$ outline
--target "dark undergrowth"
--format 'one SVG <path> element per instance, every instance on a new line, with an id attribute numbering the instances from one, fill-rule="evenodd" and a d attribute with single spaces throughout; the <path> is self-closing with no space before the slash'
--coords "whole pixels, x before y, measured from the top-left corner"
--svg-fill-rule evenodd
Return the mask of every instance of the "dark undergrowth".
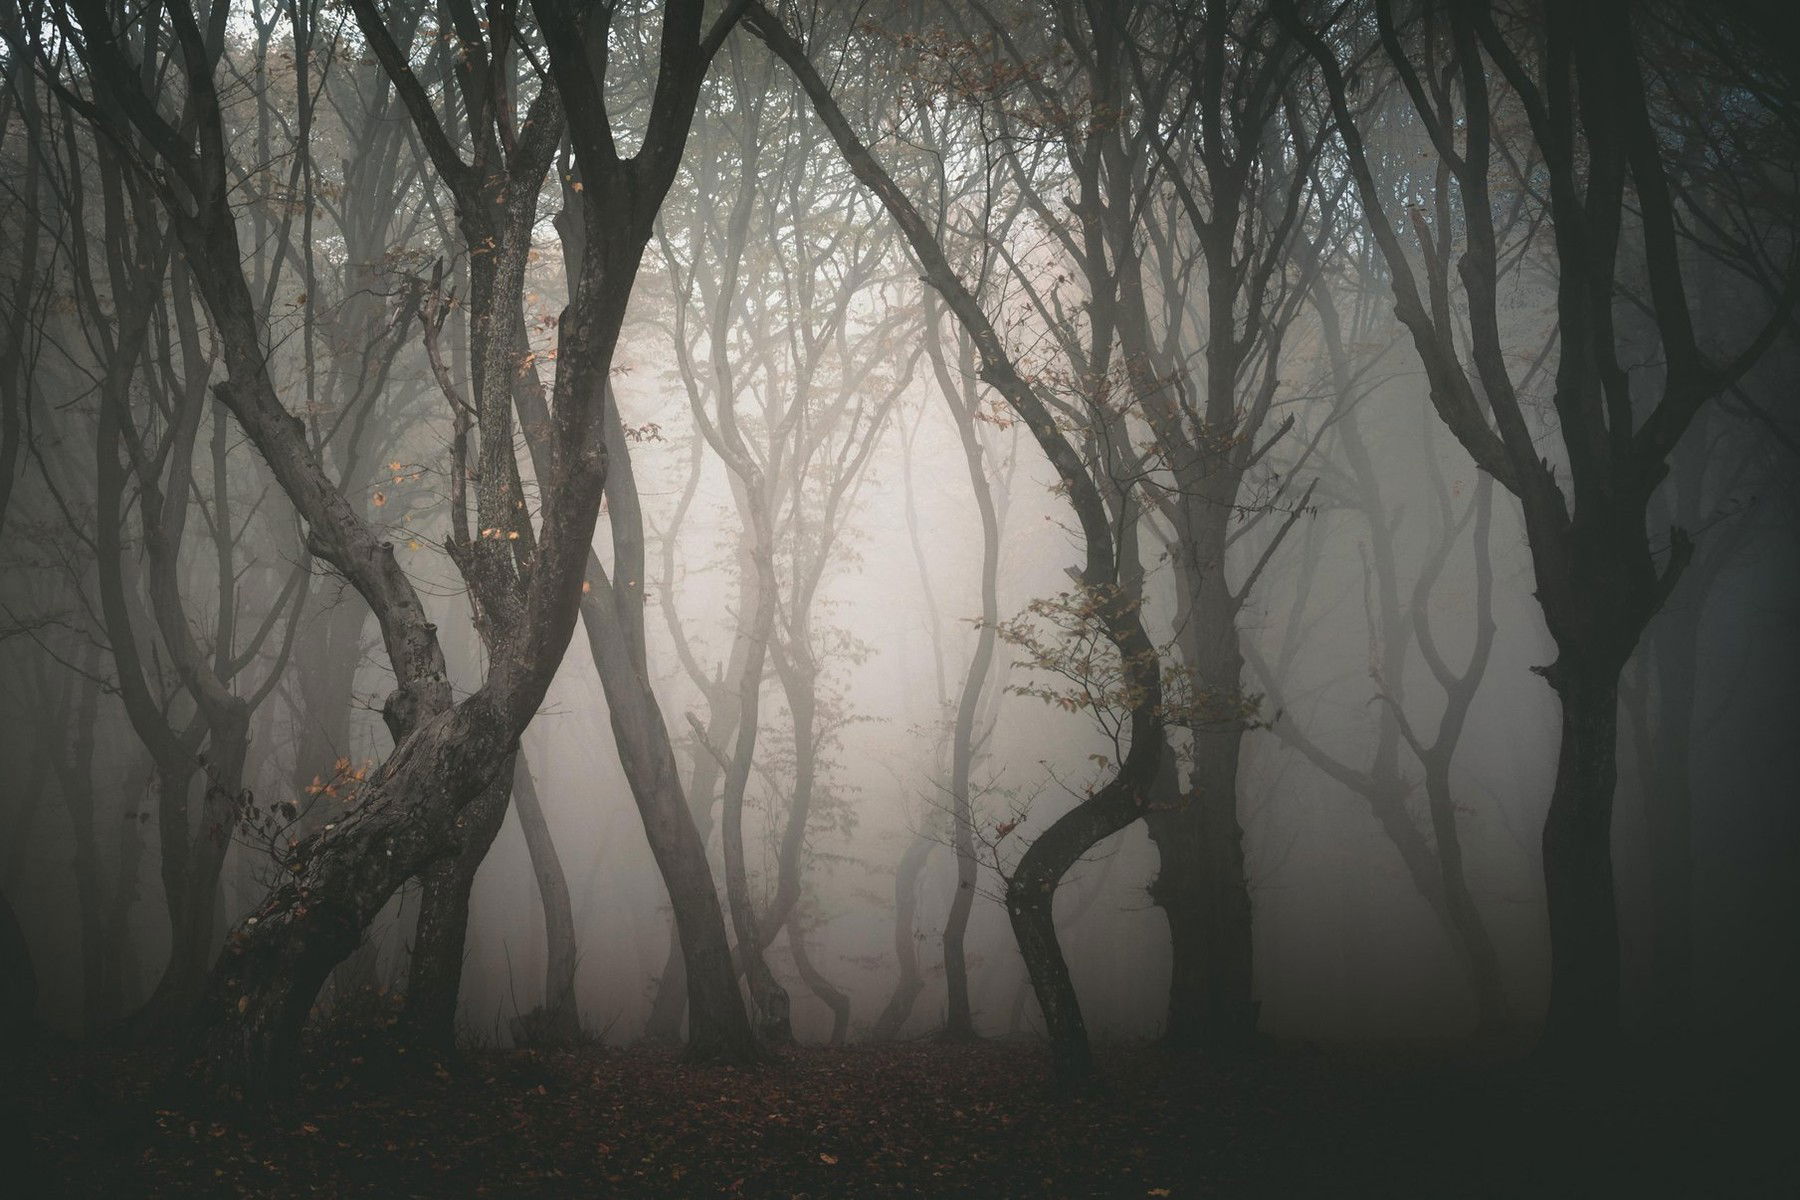
<path id="1" fill-rule="evenodd" d="M 671 1053 L 586 1046 L 554 1051 L 469 1050 L 450 1062 L 418 1051 L 403 1054 L 388 1035 L 338 1031 L 313 1037 L 301 1090 L 279 1107 L 173 1103 L 153 1056 L 43 1042 L 8 1056 L 0 1101 L 0 1194 L 23 1196 L 899 1196 L 1787 1196 L 1800 1194 L 1800 1118 L 1788 1062 L 1776 1057 L 1644 1054 L 1578 1081 L 1525 1063 L 1437 1048 L 1277 1046 L 1257 1060 L 1228 1065 L 1188 1061 L 1147 1046 L 1105 1048 L 1103 1089 L 1069 1096 L 1051 1085 L 1046 1056 L 1037 1044 L 919 1042 L 786 1051 L 774 1067 L 750 1071 L 682 1065 Z"/>

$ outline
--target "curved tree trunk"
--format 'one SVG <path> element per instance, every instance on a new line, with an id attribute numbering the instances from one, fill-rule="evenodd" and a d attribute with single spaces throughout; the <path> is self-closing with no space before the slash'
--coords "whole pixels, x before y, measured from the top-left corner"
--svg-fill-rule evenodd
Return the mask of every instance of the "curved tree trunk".
<path id="1" fill-rule="evenodd" d="M 899 977 L 887 1003 L 872 1028 L 871 1035 L 875 1040 L 892 1040 L 904 1026 L 924 986 L 924 979 L 919 967 L 917 946 L 916 915 L 919 878 L 928 861 L 935 842 L 923 835 L 917 835 L 900 859 L 895 878 L 894 937 L 895 955 L 899 968 Z"/>
<path id="2" fill-rule="evenodd" d="M 980 583 L 981 619 L 977 627 L 977 639 L 964 679 L 953 727 L 951 753 L 952 847 L 956 857 L 956 889 L 947 915 L 943 938 L 947 1001 L 944 1037 L 949 1040 L 969 1040 L 975 1037 L 964 942 L 979 880 L 979 864 L 975 853 L 973 803 L 971 778 L 976 750 L 976 723 L 983 692 L 994 663 L 998 624 L 997 578 L 1000 547 L 999 521 L 972 409 L 978 398 L 958 384 L 942 351 L 939 315 L 936 303 L 927 300 L 928 348 L 939 387 L 954 417 L 978 511 L 983 538 Z M 964 380 L 974 376 L 972 347 L 967 337 L 959 339 L 959 366 Z"/>
<path id="3" fill-rule="evenodd" d="M 515 1021 L 515 1039 L 536 1045 L 563 1045 L 578 1038 L 581 1031 L 575 992 L 577 951 L 571 899 L 566 877 L 539 800 L 529 766 L 521 753 L 514 770 L 512 798 L 527 845 L 543 908 L 547 958 L 543 1005 Z"/>
<path id="4" fill-rule="evenodd" d="M 828 1045 L 842 1046 L 847 1038 L 851 1014 L 850 999 L 823 975 L 810 959 L 795 920 L 791 919 L 784 923 L 790 948 L 799 975 L 808 988 L 833 1013 L 833 1024 Z"/>

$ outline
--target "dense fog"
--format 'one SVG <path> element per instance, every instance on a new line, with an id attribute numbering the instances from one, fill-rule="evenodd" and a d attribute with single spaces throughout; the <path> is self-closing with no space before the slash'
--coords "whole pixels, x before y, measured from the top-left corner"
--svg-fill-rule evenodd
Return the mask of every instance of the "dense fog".
<path id="1" fill-rule="evenodd" d="M 758 1046 L 973 1036 L 1050 1042 L 1059 1072 L 1091 1071 L 1091 1045 L 1153 1041 L 1225 1056 L 1285 1043 L 1486 1041 L 1567 1051 L 1691 1032 L 1746 1045 L 1788 1037 L 1800 971 L 1799 490 L 1796 486 L 1796 59 L 1755 6 L 1314 3 L 426 4 L 3 2 L 0 553 L 0 869 L 9 1034 L 172 1043 L 228 1087 L 280 1087 L 303 1029 L 367 1018 L 437 1046 L 685 1045 L 692 1058 L 754 1059 Z"/>

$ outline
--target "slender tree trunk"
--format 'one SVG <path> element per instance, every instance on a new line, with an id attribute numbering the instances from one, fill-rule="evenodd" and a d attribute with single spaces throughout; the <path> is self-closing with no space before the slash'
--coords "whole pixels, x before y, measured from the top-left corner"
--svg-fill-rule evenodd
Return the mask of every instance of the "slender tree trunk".
<path id="1" fill-rule="evenodd" d="M 1478 1032 L 1485 1035 L 1504 1029 L 1511 1021 L 1497 950 L 1470 892 L 1463 864 L 1463 854 L 1450 787 L 1448 755 L 1439 755 L 1440 761 L 1427 761 L 1425 782 L 1428 810 L 1436 841 L 1442 901 L 1454 941 L 1466 963 L 1477 1006 Z"/>
<path id="2" fill-rule="evenodd" d="M 757 583 L 750 649 L 737 685 L 738 725 L 734 749 L 725 778 L 721 810 L 721 829 L 728 905 L 736 938 L 737 961 L 748 982 L 757 1033 L 767 1042 L 778 1044 L 792 1040 L 788 996 L 767 966 L 762 950 L 765 943 L 750 890 L 743 832 L 743 808 L 757 740 L 760 693 L 768 643 L 772 636 L 776 593 L 771 549 L 759 535 L 751 552 Z"/>
<path id="3" fill-rule="evenodd" d="M 958 339 L 960 379 L 952 373 L 942 347 L 941 317 L 936 303 L 928 300 L 928 349 L 937 383 L 954 418 L 983 534 L 980 586 L 981 615 L 976 643 L 965 675 L 952 731 L 951 761 L 952 847 L 956 857 L 956 887 L 944 929 L 944 960 L 948 1003 L 943 1036 L 948 1040 L 969 1040 L 975 1037 L 964 942 L 979 878 L 979 864 L 975 854 L 972 786 L 977 718 L 984 688 L 993 669 L 998 627 L 998 569 L 1001 529 L 973 412 L 979 398 L 965 382 L 975 375 L 973 347 L 968 337 Z"/>
<path id="4" fill-rule="evenodd" d="M 170 925 L 170 952 L 164 971 L 150 998 L 131 1022 L 140 1034 L 160 1034 L 174 1029 L 187 1019 L 200 995 L 218 945 L 217 937 L 220 879 L 233 834 L 248 747 L 248 710 L 237 704 L 209 728 L 207 760 L 199 766 L 203 787 L 198 824 L 194 823 L 189 801 L 196 771 L 194 763 L 166 764 L 158 768 L 158 782 L 165 907 Z"/>
<path id="5" fill-rule="evenodd" d="M 724 680 L 716 675 L 708 692 L 709 715 L 704 731 L 696 730 L 690 772 L 686 797 L 699 842 L 704 847 L 711 838 L 721 770 L 712 750 L 735 729 L 736 712 L 734 695 L 724 686 Z M 686 970 L 678 926 L 671 922 L 669 944 L 663 971 L 659 974 L 644 1037 L 653 1044 L 679 1042 L 688 1004 Z M 741 636 L 734 641 L 733 661 L 740 657 Z"/>
<path id="6" fill-rule="evenodd" d="M 828 1043 L 833 1046 L 842 1046 L 847 1038 L 851 1014 L 850 999 L 823 975 L 811 960 L 804 943 L 804 938 L 797 928 L 798 921 L 791 919 L 784 923 L 789 945 L 798 973 L 807 987 L 833 1013 L 833 1024 Z"/>
<path id="7" fill-rule="evenodd" d="M 934 843 L 928 836 L 917 835 L 903 855 L 896 872 L 894 915 L 894 945 L 899 977 L 886 1005 L 874 1024 L 871 1036 L 877 1040 L 892 1040 L 904 1026 L 924 986 L 924 981 L 918 962 L 916 919 L 919 878 L 929 859 Z"/>
<path id="8" fill-rule="evenodd" d="M 488 784 L 483 793 L 454 819 L 460 845 L 456 854 L 438 860 L 421 875 L 422 895 L 411 958 L 403 1023 L 410 1037 L 422 1045 L 447 1052 L 455 1048 L 455 1024 L 466 945 L 470 893 L 475 877 L 503 823 L 513 787 L 514 769 L 510 759 Z"/>
<path id="9" fill-rule="evenodd" d="M 520 1018 L 515 1028 L 532 1044 L 552 1045 L 565 1044 L 580 1036 L 580 1022 L 575 991 L 577 952 L 571 899 L 563 868 L 548 826 L 528 763 L 520 754 L 513 779 L 513 802 L 528 848 L 544 914 L 547 954 L 544 999 L 540 1008 Z"/>

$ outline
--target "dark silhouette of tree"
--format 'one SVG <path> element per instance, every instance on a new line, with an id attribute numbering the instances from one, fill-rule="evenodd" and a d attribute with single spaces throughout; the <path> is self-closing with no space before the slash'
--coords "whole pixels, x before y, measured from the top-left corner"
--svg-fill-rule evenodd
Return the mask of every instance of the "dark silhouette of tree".
<path id="1" fill-rule="evenodd" d="M 1775 315 L 1727 343 L 1696 322 L 1681 248 L 1688 210 L 1673 187 L 1642 63 L 1656 19 L 1625 4 L 1547 5 L 1519 14 L 1472 2 L 1402 8 L 1384 0 L 1328 22 L 1310 21 L 1284 0 L 1275 9 L 1316 62 L 1360 203 L 1389 271 L 1398 317 L 1412 337 L 1439 417 L 1480 466 L 1522 504 L 1541 608 L 1558 656 L 1540 670 L 1563 707 L 1558 770 L 1543 834 L 1543 868 L 1549 904 L 1553 985 L 1543 1044 L 1553 1054 L 1590 1054 L 1611 1047 L 1618 1029 L 1619 949 L 1610 844 L 1615 785 L 1619 676 L 1650 621 L 1688 565 L 1693 545 L 1685 532 L 1652 533 L 1647 509 L 1695 415 L 1743 376 L 1776 339 L 1794 302 L 1794 273 L 1766 303 Z M 1372 173 L 1344 64 L 1372 35 L 1404 88 L 1447 175 L 1457 229 L 1459 292 L 1453 305 L 1450 256 L 1440 252 L 1430 213 L 1416 208 L 1400 223 Z M 1506 190 L 1526 190 L 1548 219 L 1556 272 L 1557 359 L 1550 400 L 1560 462 L 1547 458 L 1509 355 L 1500 301 L 1511 250 L 1495 234 Z M 1643 300 L 1663 369 L 1634 375 L 1624 358 L 1632 337 L 1615 312 L 1624 262 L 1641 259 L 1648 287 Z"/>

